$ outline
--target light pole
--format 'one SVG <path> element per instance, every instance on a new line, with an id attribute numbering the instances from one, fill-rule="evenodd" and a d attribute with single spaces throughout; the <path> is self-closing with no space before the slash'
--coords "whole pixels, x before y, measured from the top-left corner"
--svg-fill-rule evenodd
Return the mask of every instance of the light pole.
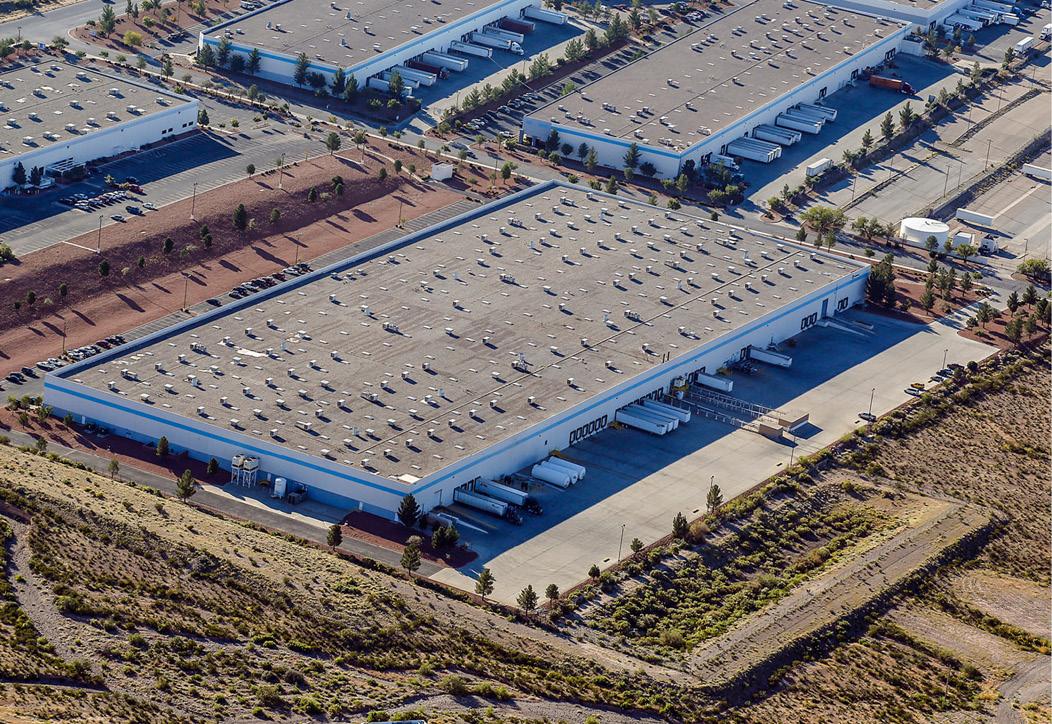
<path id="1" fill-rule="evenodd" d="M 101 253 L 101 236 L 103 220 L 103 215 L 99 214 L 99 223 L 97 239 L 97 253 Z"/>
<path id="2" fill-rule="evenodd" d="M 187 305 L 188 291 L 189 277 L 184 272 L 184 295 L 182 307 L 182 310 L 186 311 Z"/>
<path id="3" fill-rule="evenodd" d="M 796 445 L 797 436 L 795 432 L 792 433 L 793 438 L 790 450 L 790 455 L 789 468 L 793 467 L 795 449 Z"/>
<path id="4" fill-rule="evenodd" d="M 198 186 L 198 182 L 194 182 L 193 185 L 192 204 L 191 208 L 190 217 L 193 221 L 195 218 L 196 192 Z"/>
<path id="5" fill-rule="evenodd" d="M 64 318 L 63 322 L 62 333 L 62 355 L 64 355 L 66 350 L 66 326 L 67 322 Z"/>
<path id="6" fill-rule="evenodd" d="M 871 390 L 871 394 L 868 407 L 867 414 L 868 418 L 872 418 L 872 409 L 875 393 L 875 386 Z"/>
<path id="7" fill-rule="evenodd" d="M 856 182 L 857 182 L 858 175 L 857 173 L 853 175 L 851 191 L 852 191 L 851 200 L 853 201 L 855 197 Z"/>
<path id="8" fill-rule="evenodd" d="M 621 530 L 619 542 L 617 561 L 619 562 L 621 559 L 622 546 L 623 542 L 624 532 L 626 525 L 624 522 L 621 526 Z"/>
<path id="9" fill-rule="evenodd" d="M 279 181 L 278 188 L 279 190 L 283 188 L 282 184 L 283 172 L 285 158 L 285 154 L 283 152 L 279 159 Z"/>
<path id="10" fill-rule="evenodd" d="M 397 226 L 400 228 L 403 222 L 402 218 L 403 204 L 403 199 L 399 197 L 399 207 L 398 222 Z"/>
<path id="11" fill-rule="evenodd" d="M 948 353 L 948 349 L 944 349 L 944 354 L 942 363 L 942 367 L 939 369 L 946 369 L 947 359 Z"/>
<path id="12" fill-rule="evenodd" d="M 989 157 L 992 143 L 992 139 L 988 139 L 988 147 L 986 157 L 984 164 L 984 170 L 988 169 L 989 163 Z"/>
<path id="13" fill-rule="evenodd" d="M 944 173 L 944 191 L 943 196 L 945 196 L 947 191 L 948 183 L 948 179 L 950 170 L 950 166 L 948 164 Z"/>

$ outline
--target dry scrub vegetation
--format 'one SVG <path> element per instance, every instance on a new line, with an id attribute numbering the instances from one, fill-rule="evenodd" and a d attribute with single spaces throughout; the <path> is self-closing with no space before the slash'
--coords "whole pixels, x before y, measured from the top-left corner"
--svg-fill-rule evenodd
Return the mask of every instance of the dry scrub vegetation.
<path id="1" fill-rule="evenodd" d="M 683 720 L 702 701 L 682 686 L 641 674 L 639 664 L 607 657 L 608 668 L 574 656 L 570 645 L 394 577 L 363 569 L 326 552 L 209 515 L 151 493 L 0 446 L 0 499 L 29 515 L 29 524 L 14 524 L 8 550 L 28 545 L 27 592 L 49 597 L 54 610 L 39 627 L 61 640 L 77 658 L 94 662 L 82 673 L 114 691 L 194 719 L 365 717 L 370 712 L 397 708 L 422 698 L 453 692 L 479 705 L 525 696 L 648 711 Z M 71 666 L 51 655 L 48 645 L 29 634 L 32 656 L 13 650 L 7 657 L 23 662 L 9 672 L 12 680 L 40 684 Z M 5 705 L 18 708 L 26 687 L 7 688 Z M 14 617 L 20 616 L 18 601 L 11 603 Z M 31 695 L 38 701 L 44 695 L 38 686 Z"/>

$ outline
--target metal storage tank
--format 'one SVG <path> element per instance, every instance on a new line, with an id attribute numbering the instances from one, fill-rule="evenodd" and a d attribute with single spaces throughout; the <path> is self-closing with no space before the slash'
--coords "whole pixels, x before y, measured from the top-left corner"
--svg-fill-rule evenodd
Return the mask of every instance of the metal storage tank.
<path id="1" fill-rule="evenodd" d="M 918 217 L 910 217 L 902 220 L 899 231 L 899 236 L 908 241 L 920 244 L 924 244 L 930 236 L 934 236 L 941 246 L 948 237 L 949 229 L 948 225 L 936 220 Z"/>

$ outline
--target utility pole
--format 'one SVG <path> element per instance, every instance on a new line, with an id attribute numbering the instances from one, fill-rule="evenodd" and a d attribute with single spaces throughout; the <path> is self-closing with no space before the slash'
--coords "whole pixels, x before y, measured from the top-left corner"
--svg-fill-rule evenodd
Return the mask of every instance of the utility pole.
<path id="1" fill-rule="evenodd" d="M 944 191 L 943 196 L 945 196 L 947 191 L 950 167 L 948 163 L 946 169 L 944 173 Z"/>
<path id="2" fill-rule="evenodd" d="M 101 236 L 103 219 L 103 215 L 99 214 L 99 223 L 97 241 L 97 253 L 101 253 Z"/>
<path id="3" fill-rule="evenodd" d="M 617 561 L 619 562 L 621 560 L 621 556 L 623 540 L 626 524 L 623 523 L 621 526 L 621 530 L 619 542 Z"/>
<path id="4" fill-rule="evenodd" d="M 63 322 L 62 333 L 62 355 L 64 355 L 66 350 L 66 326 L 67 322 L 64 318 Z"/>

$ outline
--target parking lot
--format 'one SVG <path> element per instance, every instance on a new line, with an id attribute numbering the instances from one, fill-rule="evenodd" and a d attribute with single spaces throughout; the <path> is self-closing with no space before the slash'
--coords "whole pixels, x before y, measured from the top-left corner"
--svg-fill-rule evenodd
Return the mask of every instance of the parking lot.
<path id="1" fill-rule="evenodd" d="M 987 356 L 992 348 L 957 336 L 954 322 L 919 325 L 856 311 L 850 317 L 874 325 L 872 334 L 855 334 L 828 328 L 812 328 L 799 336 L 796 348 L 782 348 L 794 358 L 790 369 L 761 366 L 754 376 L 735 374 L 734 396 L 773 407 L 810 413 L 810 421 L 795 440 L 776 441 L 697 416 L 668 435 L 657 437 L 629 429 L 604 431 L 566 450 L 567 458 L 588 468 L 586 479 L 564 492 L 543 486 L 534 491 L 544 514 L 527 516 L 520 527 L 460 509 L 469 525 L 460 525 L 462 536 L 480 556 L 463 570 L 445 569 L 434 576 L 439 580 L 470 589 L 481 567 L 489 566 L 496 578 L 495 598 L 510 603 L 527 583 L 538 589 L 555 582 L 563 590 L 584 579 L 592 563 L 605 567 L 617 559 L 619 545 L 624 556 L 633 537 L 649 543 L 669 533 L 672 519 L 678 511 L 694 518 L 702 512 L 712 475 L 728 500 L 788 466 L 790 457 L 817 451 L 859 425 L 873 395 L 872 412 L 880 414 L 911 398 L 907 389 L 914 382 L 924 382 L 946 363 L 962 363 Z"/>

